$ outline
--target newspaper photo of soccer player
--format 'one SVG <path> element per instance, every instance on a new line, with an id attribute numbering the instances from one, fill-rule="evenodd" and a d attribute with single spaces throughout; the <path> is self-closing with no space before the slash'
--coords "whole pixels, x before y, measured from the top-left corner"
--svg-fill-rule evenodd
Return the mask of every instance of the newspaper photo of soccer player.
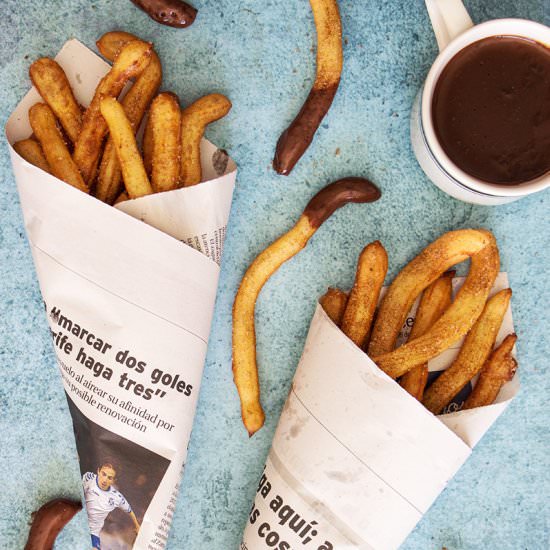
<path id="1" fill-rule="evenodd" d="M 116 509 L 120 509 L 128 513 L 134 525 L 137 534 L 139 531 L 140 525 L 130 505 L 121 492 L 115 489 L 115 485 L 117 478 L 117 470 L 120 470 L 113 460 L 106 458 L 97 470 L 97 473 L 87 472 L 82 477 L 85 504 L 89 522 L 93 549 L 101 550 L 100 532 L 103 528 L 106 519 L 110 512 Z"/>
<path id="2" fill-rule="evenodd" d="M 73 421 L 73 426 L 81 470 L 85 505 L 90 530 L 92 550 L 131 550 L 148 507 L 169 465 L 170 461 L 96 424 L 83 415 L 71 399 L 67 396 L 70 411 Z"/>

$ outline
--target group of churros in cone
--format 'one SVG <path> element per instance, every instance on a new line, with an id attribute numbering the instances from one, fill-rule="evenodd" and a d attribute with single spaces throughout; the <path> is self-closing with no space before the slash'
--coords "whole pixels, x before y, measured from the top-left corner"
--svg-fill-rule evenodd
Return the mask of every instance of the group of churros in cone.
<path id="1" fill-rule="evenodd" d="M 32 82 L 45 102 L 33 105 L 29 111 L 29 120 L 33 133 L 29 138 L 15 143 L 14 148 L 25 160 L 84 192 L 112 205 L 118 202 L 200 183 L 202 179 L 200 145 L 206 126 L 226 115 L 231 107 L 230 101 L 222 94 L 210 94 L 202 97 L 182 110 L 177 96 L 170 92 L 158 93 L 162 79 L 161 63 L 151 44 L 125 32 L 109 32 L 98 39 L 97 46 L 101 54 L 114 64 L 107 75 L 99 82 L 90 105 L 85 110 L 78 104 L 64 71 L 54 59 L 40 58 L 32 64 L 29 71 Z M 136 141 L 136 135 L 148 111 L 141 152 Z M 121 99 L 117 99 L 128 84 L 132 84 Z"/>
<path id="2" fill-rule="evenodd" d="M 400 272 L 382 299 L 375 318 L 375 313 L 387 268 L 387 254 L 381 243 L 377 241 L 366 246 L 359 257 L 355 282 L 349 294 L 337 289 L 331 289 L 321 298 L 320 303 L 331 318 L 354 343 L 367 352 L 377 365 L 434 414 L 440 414 L 465 385 L 479 374 L 478 382 L 464 404 L 463 410 L 493 403 L 502 385 L 511 379 L 518 365 L 511 354 L 516 339 L 516 334 L 509 334 L 493 352 L 494 345 L 512 294 L 511 289 L 505 289 L 488 298 L 499 270 L 499 256 L 494 237 L 488 231 L 466 229 L 446 233 L 427 247 Z M 466 336 L 458 355 L 449 367 L 428 387 L 428 361 L 449 348 L 463 336 Z M 455 272 L 445 270 L 468 257 L 472 258 L 470 272 L 453 302 L 452 297 L 452 279 Z M 398 335 L 414 302 L 421 292 L 421 297 L 407 343 L 394 350 Z"/>
<path id="3" fill-rule="evenodd" d="M 494 402 L 503 384 L 512 378 L 518 366 L 511 352 L 516 340 L 516 334 L 510 334 L 494 349 L 498 333 L 509 304 L 512 292 L 508 288 L 489 297 L 499 271 L 499 253 L 494 236 L 485 229 L 463 229 L 446 233 L 429 245 L 400 271 L 380 301 L 380 296 L 388 267 L 388 254 L 379 241 L 368 244 L 360 254 L 353 288 L 348 293 L 331 287 L 319 302 L 335 324 L 386 373 L 434 414 L 440 414 L 465 385 L 479 375 L 476 385 L 464 403 L 463 409 L 488 405 Z M 233 311 L 233 367 L 235 383 L 239 392 L 243 422 L 251 436 L 262 427 L 264 420 L 256 362 L 254 312 L 255 302 L 263 285 L 279 266 L 303 248 L 323 220 L 345 202 L 369 202 L 378 198 L 379 194 L 372 183 L 358 178 L 349 178 L 327 186 L 311 200 L 295 227 L 261 253 L 246 272 L 236 296 Z M 428 362 L 464 337 L 464 341 L 456 360 L 428 387 Z M 453 301 L 451 267 L 468 259 L 472 260 L 469 272 Z M 394 350 L 398 337 L 415 301 L 421 296 L 415 320 L 407 342 Z"/>
<path id="4" fill-rule="evenodd" d="M 53 59 L 41 58 L 31 64 L 29 75 L 43 101 L 32 105 L 28 114 L 32 135 L 13 144 L 14 150 L 26 161 L 81 191 L 110 205 L 151 194 L 199 184 L 202 180 L 200 144 L 207 125 L 225 116 L 231 108 L 231 102 L 222 94 L 207 94 L 181 110 L 178 96 L 170 92 L 158 93 L 162 83 L 162 65 L 153 45 L 125 32 L 116 31 L 104 34 L 96 43 L 100 53 L 112 63 L 112 68 L 100 81 L 89 106 L 85 109 L 78 103 L 63 68 Z M 64 526 L 82 507 L 81 503 L 65 499 L 53 499 L 35 512 L 25 549 L 30 550 L 50 550 L 58 534 Z M 146 119 L 141 149 L 135 137 Z"/>

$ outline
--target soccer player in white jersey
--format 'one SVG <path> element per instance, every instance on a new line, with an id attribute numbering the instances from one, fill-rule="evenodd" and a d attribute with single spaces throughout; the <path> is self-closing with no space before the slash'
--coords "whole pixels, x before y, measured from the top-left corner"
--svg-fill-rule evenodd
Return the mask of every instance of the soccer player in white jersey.
<path id="1" fill-rule="evenodd" d="M 90 472 L 85 473 L 82 478 L 84 490 L 85 501 L 91 535 L 92 545 L 93 550 L 101 550 L 100 541 L 100 533 L 103 527 L 105 520 L 109 513 L 116 508 L 120 508 L 129 514 L 134 524 L 135 529 L 138 534 L 140 525 L 131 507 L 123 495 L 117 490 L 113 486 L 116 480 L 116 470 L 111 462 L 105 461 L 98 470 L 97 474 Z"/>

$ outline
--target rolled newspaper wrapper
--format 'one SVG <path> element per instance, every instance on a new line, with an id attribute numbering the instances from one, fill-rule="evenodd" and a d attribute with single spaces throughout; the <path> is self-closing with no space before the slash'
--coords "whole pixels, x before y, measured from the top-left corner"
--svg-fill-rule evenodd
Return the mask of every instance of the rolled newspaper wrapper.
<path id="1" fill-rule="evenodd" d="M 518 375 L 503 387 L 494 405 L 434 416 L 386 374 L 331 321 L 319 305 L 311 324 L 304 350 L 276 431 L 241 544 L 240 550 L 288 550 L 306 547 L 315 550 L 388 550 L 397 549 L 471 453 L 474 446 L 503 411 L 519 389 Z M 448 366 L 460 348 L 461 342 L 429 363 L 430 377 Z M 512 313 L 508 309 L 496 342 L 513 330 Z M 492 292 L 508 287 L 506 274 L 500 273 Z M 414 317 L 416 303 L 399 339 L 405 340 Z M 471 388 L 470 384 L 449 409 L 459 408 Z M 455 289 L 463 280 L 458 278 L 453 281 Z"/>
<path id="2" fill-rule="evenodd" d="M 120 203 L 114 209 L 28 163 L 9 147 L 27 232 L 74 427 L 90 529 L 94 546 L 99 540 L 103 550 L 151 550 L 164 549 L 174 509 L 198 397 L 219 276 L 219 266 L 237 169 L 227 154 L 205 140 L 201 143 L 205 183 Z M 85 105 L 91 100 L 96 84 L 110 67 L 77 40 L 67 42 L 56 58 L 65 71 L 79 102 Z M 5 125 L 9 144 L 29 136 L 28 108 L 41 99 L 34 89 L 26 95 Z"/>

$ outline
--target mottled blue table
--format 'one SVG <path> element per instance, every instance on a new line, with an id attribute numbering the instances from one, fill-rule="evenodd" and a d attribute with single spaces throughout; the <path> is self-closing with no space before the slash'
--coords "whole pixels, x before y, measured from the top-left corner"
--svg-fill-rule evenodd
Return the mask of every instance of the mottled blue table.
<path id="1" fill-rule="evenodd" d="M 207 131 L 208 138 L 229 151 L 239 165 L 238 185 L 235 193 L 206 368 L 185 477 L 170 538 L 169 549 L 233 550 L 237 546 L 282 406 L 302 348 L 316 299 L 329 285 L 350 286 L 358 253 L 367 242 L 380 238 L 390 253 L 389 279 L 420 247 L 448 229 L 484 226 L 494 231 L 501 248 L 502 268 L 508 271 L 513 291 L 513 311 L 518 335 L 522 390 L 402 547 L 407 550 L 476 549 L 544 550 L 549 542 L 548 360 L 549 302 L 548 192 L 502 207 L 478 207 L 454 201 L 429 183 L 414 159 L 409 140 L 410 106 L 437 51 L 423 1 L 340 0 L 345 40 L 345 63 L 341 88 L 312 146 L 289 178 L 277 176 L 270 167 L 275 141 L 301 104 L 313 79 L 315 34 L 308 1 L 194 0 L 199 13 L 196 23 L 187 30 L 168 29 L 152 22 L 126 0 L 3 0 L 0 5 L 0 108 L 2 124 L 29 86 L 27 74 L 30 59 L 56 53 L 68 37 L 77 37 L 91 47 L 103 32 L 121 27 L 153 41 L 165 65 L 165 87 L 176 91 L 185 103 L 213 90 L 226 93 L 235 105 L 230 115 Z M 72 432 L 23 225 L 6 145 L 0 142 L 0 369 L 0 473 L 0 546 L 7 550 L 23 548 L 30 512 L 47 499 L 62 494 L 80 498 L 80 483 Z M 383 189 L 383 198 L 375 205 L 343 208 L 318 232 L 307 249 L 275 275 L 263 291 L 257 307 L 259 364 L 267 423 L 251 441 L 241 425 L 237 396 L 232 382 L 230 336 L 232 299 L 244 269 L 258 252 L 292 224 L 313 192 L 335 178 L 350 174 L 368 176 Z M 550 23 L 550 0 L 466 0 L 474 22 L 513 15 Z M 85 516 L 81 513 L 60 536 L 56 549 L 87 548 L 88 537 Z"/>

